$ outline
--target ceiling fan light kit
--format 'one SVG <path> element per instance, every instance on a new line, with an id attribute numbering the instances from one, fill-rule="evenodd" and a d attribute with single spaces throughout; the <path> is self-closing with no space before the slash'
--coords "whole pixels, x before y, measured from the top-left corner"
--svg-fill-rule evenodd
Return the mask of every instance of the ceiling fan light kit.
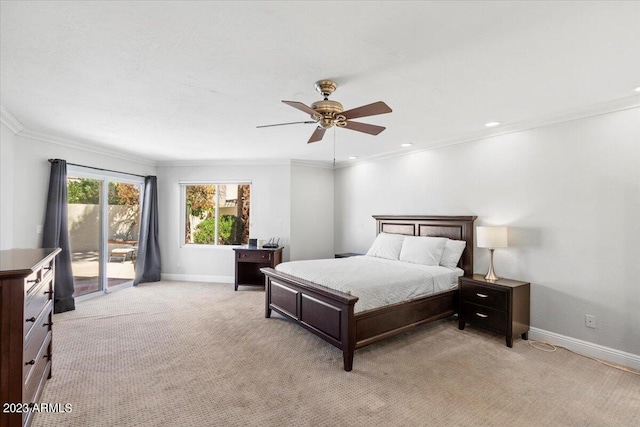
<path id="1" fill-rule="evenodd" d="M 315 123 L 318 125 L 308 142 L 309 143 L 320 141 L 324 136 L 326 130 L 334 126 L 361 132 L 376 136 L 386 128 L 384 127 L 363 123 L 350 121 L 351 119 L 393 112 L 384 102 L 380 101 L 353 109 L 345 111 L 341 103 L 327 99 L 337 88 L 337 84 L 330 80 L 321 80 L 315 83 L 316 89 L 325 99 L 313 103 L 310 107 L 300 102 L 283 100 L 282 102 L 306 113 L 311 117 L 312 121 L 277 124 L 273 125 L 257 126 L 262 127 L 285 125 L 297 123 Z"/>

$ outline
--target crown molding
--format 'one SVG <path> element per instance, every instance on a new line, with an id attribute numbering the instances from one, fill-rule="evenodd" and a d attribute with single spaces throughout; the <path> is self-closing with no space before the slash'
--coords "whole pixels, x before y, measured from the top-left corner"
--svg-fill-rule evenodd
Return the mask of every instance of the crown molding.
<path id="1" fill-rule="evenodd" d="M 25 128 L 20 121 L 16 118 L 10 113 L 0 104 L 0 122 L 6 125 L 13 133 L 17 135 L 24 131 Z"/>
<path id="2" fill-rule="evenodd" d="M 329 162 L 297 159 L 229 159 L 158 161 L 121 152 L 90 142 L 83 142 L 57 137 L 47 134 L 26 129 L 23 124 L 0 104 L 0 121 L 17 135 L 46 142 L 83 150 L 120 159 L 157 167 L 206 166 L 246 166 L 269 165 L 295 165 L 331 169 L 339 169 L 351 167 L 359 164 L 379 161 L 447 147 L 476 141 L 488 138 L 556 124 L 640 107 L 640 95 L 634 95 L 629 97 L 622 98 L 585 107 L 538 117 L 489 129 L 484 129 L 453 138 L 447 138 L 429 142 L 427 146 L 420 148 L 396 150 L 366 157 L 353 161 L 342 161 L 333 165 Z"/>
<path id="3" fill-rule="evenodd" d="M 352 162 L 343 162 L 336 164 L 335 169 L 351 167 L 359 164 L 379 161 L 447 147 L 476 141 L 484 139 L 508 134 L 581 119 L 632 109 L 640 107 L 640 96 L 634 96 L 622 98 L 585 107 L 542 116 L 527 120 L 469 133 L 459 137 L 449 138 L 433 141 L 426 147 L 407 150 L 399 150 L 366 157 Z"/>
<path id="4" fill-rule="evenodd" d="M 119 159 L 138 163 L 151 166 L 156 166 L 156 162 L 152 160 L 131 155 L 108 148 L 102 147 L 94 143 L 77 141 L 58 137 L 28 129 L 6 109 L 0 104 L 0 121 L 8 127 L 15 134 L 24 137 L 45 142 L 78 149 Z"/>
<path id="5" fill-rule="evenodd" d="M 334 169 L 332 162 L 293 159 L 249 159 L 245 160 L 241 159 L 212 159 L 210 160 L 202 159 L 200 160 L 187 160 L 165 161 L 160 161 L 156 162 L 156 167 L 180 167 L 203 166 L 283 166 L 296 165 L 308 167 L 312 167 L 326 169 Z"/>
<path id="6" fill-rule="evenodd" d="M 313 161 L 309 160 L 291 159 L 291 165 L 295 165 L 307 167 L 311 167 L 323 169 L 328 169 L 333 170 L 334 168 L 333 163 L 326 161 Z"/>
<path id="7" fill-rule="evenodd" d="M 159 161 L 155 162 L 155 167 L 179 167 L 202 166 L 275 166 L 290 165 L 293 161 L 286 159 L 245 159 L 247 160 L 239 159 L 201 159 L 197 160 L 183 160 Z"/>
<path id="8" fill-rule="evenodd" d="M 119 159 L 138 163 L 150 166 L 156 166 L 156 162 L 152 160 L 138 157 L 117 151 L 110 148 L 102 147 L 94 143 L 85 142 L 81 142 L 53 136 L 48 134 L 37 132 L 27 129 L 26 129 L 20 133 L 20 136 L 53 144 L 64 146 L 111 157 Z"/>

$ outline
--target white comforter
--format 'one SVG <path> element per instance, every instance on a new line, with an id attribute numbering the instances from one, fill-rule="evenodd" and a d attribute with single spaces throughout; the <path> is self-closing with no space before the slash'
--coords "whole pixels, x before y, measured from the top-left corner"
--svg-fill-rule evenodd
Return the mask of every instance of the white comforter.
<path id="1" fill-rule="evenodd" d="M 277 271 L 307 280 L 323 286 L 359 297 L 359 301 L 355 305 L 355 313 L 451 289 L 457 285 L 457 278 L 465 273 L 460 268 L 452 269 L 440 266 L 428 266 L 367 256 L 356 256 L 347 258 L 317 260 L 295 261 L 283 263 L 276 266 Z"/>

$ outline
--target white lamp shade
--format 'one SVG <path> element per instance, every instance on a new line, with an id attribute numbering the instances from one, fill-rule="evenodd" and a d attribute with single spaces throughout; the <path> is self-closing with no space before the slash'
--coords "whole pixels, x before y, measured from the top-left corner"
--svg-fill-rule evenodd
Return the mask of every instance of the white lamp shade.
<path id="1" fill-rule="evenodd" d="M 491 249 L 508 247 L 507 227 L 497 226 L 477 226 L 476 231 L 477 246 L 480 248 L 489 248 Z"/>

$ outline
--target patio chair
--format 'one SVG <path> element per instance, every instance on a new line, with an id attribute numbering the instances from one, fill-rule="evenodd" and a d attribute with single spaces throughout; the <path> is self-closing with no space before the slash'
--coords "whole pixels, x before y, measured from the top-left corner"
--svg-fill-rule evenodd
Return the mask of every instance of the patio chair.
<path id="1" fill-rule="evenodd" d="M 127 258 L 134 262 L 137 254 L 137 246 L 132 246 L 130 247 L 126 247 L 116 248 L 111 251 L 109 259 L 109 262 L 117 261 L 122 262 L 126 262 Z"/>

